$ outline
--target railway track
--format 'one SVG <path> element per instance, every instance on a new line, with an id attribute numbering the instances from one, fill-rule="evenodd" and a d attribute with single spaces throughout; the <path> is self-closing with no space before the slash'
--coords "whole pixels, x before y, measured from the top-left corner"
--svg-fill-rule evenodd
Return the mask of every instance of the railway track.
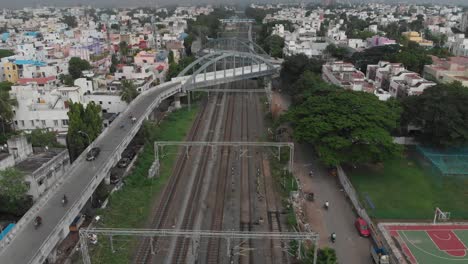
<path id="1" fill-rule="evenodd" d="M 170 209 L 170 205 L 177 193 L 178 186 L 183 174 L 183 170 L 187 162 L 187 156 L 182 156 L 178 158 L 168 183 L 165 188 L 160 201 L 152 210 L 149 226 L 151 228 L 160 228 L 165 225 L 168 219 L 168 213 Z M 139 242 L 133 263 L 151 263 L 154 255 L 154 247 L 158 239 L 146 237 Z M 187 137 L 187 141 L 192 141 L 196 139 L 204 120 L 203 119 L 209 109 L 208 108 L 208 103 L 204 101 L 202 110 L 198 115 Z M 216 104 L 218 104 L 222 97 L 216 97 Z"/>
<path id="2" fill-rule="evenodd" d="M 217 178 L 215 203 L 211 221 L 211 230 L 222 230 L 224 208 L 225 200 L 224 195 L 227 189 L 227 175 L 232 174 L 234 173 L 233 168 L 229 166 L 229 160 L 231 156 L 231 151 L 229 147 L 223 147 L 221 150 L 221 162 L 218 175 L 222 176 Z M 224 123 L 224 133 L 223 140 L 228 141 L 233 140 L 232 135 L 234 120 L 234 95 L 229 96 L 227 111 L 227 116 Z M 210 264 L 211 263 L 215 264 L 219 263 L 220 255 L 220 239 L 210 238 L 207 247 L 208 251 L 207 254 L 206 263 Z M 225 178 L 221 175 L 226 175 Z"/>
<path id="3" fill-rule="evenodd" d="M 148 228 L 165 228 L 188 229 L 200 228 L 200 216 L 210 230 L 224 230 L 226 218 L 230 222 L 235 221 L 232 227 L 241 231 L 281 231 L 281 215 L 276 201 L 268 196 L 274 195 L 272 183 L 263 185 L 263 201 L 257 200 L 258 189 L 255 184 L 259 177 L 265 177 L 264 156 L 254 147 L 243 148 L 245 152 L 240 153 L 230 147 L 224 147 L 214 150 L 210 147 L 188 149 L 190 158 L 180 154 L 177 160 L 171 176 L 158 202 L 153 208 Z M 218 93 L 209 104 L 204 105 L 187 137 L 188 141 L 198 140 L 207 141 L 219 140 L 226 141 L 257 141 L 261 139 L 264 130 L 263 123 L 262 108 L 257 95 L 222 94 Z M 200 263 L 225 263 L 228 258 L 223 239 L 208 238 L 203 245 L 198 238 L 180 238 L 164 239 L 155 237 L 141 239 L 134 257 L 134 263 L 193 263 L 196 259 Z M 267 244 L 253 240 L 238 241 L 237 246 L 229 260 L 241 263 L 288 263 L 285 254 L 278 251 L 282 244 L 278 241 L 271 241 Z M 253 248 L 263 248 L 268 245 L 268 259 L 249 250 Z M 207 183 L 212 186 L 209 192 L 215 194 L 208 199 L 215 199 L 211 203 L 206 201 Z M 258 216 L 263 220 L 263 214 L 267 219 L 265 227 L 259 224 Z M 232 205 L 225 207 L 234 201 L 238 210 L 228 210 Z M 200 249 L 206 251 L 200 255 L 192 252 Z M 233 193 L 231 185 L 238 185 L 237 191 Z M 158 254 L 155 249 L 165 250 L 168 252 Z M 223 133 L 216 138 L 221 126 Z M 186 201 L 183 207 L 179 206 L 182 200 Z M 192 183 L 187 187 L 188 176 Z M 215 175 L 210 181 L 208 174 Z M 204 203 L 211 204 L 203 209 Z M 212 150 L 221 155 L 213 155 Z M 208 158 L 217 156 L 216 160 Z M 204 209 L 208 210 L 205 215 Z"/>
<path id="4" fill-rule="evenodd" d="M 200 211 L 199 207 L 201 203 L 203 178 L 210 173 L 207 169 L 209 158 L 204 158 L 202 165 L 197 175 L 197 183 L 194 187 L 189 200 L 191 202 L 188 207 L 188 212 L 185 212 L 182 226 L 180 227 L 183 229 L 192 229 L 197 215 Z M 188 238 L 178 238 L 176 244 L 175 253 L 171 263 L 185 263 L 190 243 L 196 243 Z M 224 122 L 229 126 L 224 128 L 224 134 L 223 138 L 225 139 L 230 136 L 231 126 L 231 121 L 234 109 L 232 107 L 231 96 L 224 94 L 227 98 L 228 102 L 227 117 Z M 210 127 L 210 131 L 214 131 L 208 137 L 206 141 L 215 141 L 216 122 L 218 119 L 218 115 L 224 114 L 220 111 L 217 111 L 212 123 L 213 127 Z M 204 148 L 202 156 L 205 157 L 210 157 L 213 148 Z M 221 154 L 221 163 L 226 163 L 228 158 Z M 222 218 L 222 214 L 220 217 L 218 212 L 214 214 L 215 218 Z M 228 151 L 229 148 L 223 147 L 221 152 Z M 222 205 L 219 206 L 222 211 Z M 208 249 L 211 251 L 214 249 L 210 248 Z"/>

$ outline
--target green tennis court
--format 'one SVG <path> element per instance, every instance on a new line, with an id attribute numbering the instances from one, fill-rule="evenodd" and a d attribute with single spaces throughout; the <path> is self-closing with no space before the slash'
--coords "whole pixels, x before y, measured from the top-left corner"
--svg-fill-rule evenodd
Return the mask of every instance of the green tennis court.
<path id="1" fill-rule="evenodd" d="M 385 227 L 395 242 L 396 241 L 401 252 L 410 264 L 435 264 L 468 263 L 468 225 L 459 225 L 455 224 L 451 225 L 431 225 L 423 224 L 421 225 L 389 225 Z"/>

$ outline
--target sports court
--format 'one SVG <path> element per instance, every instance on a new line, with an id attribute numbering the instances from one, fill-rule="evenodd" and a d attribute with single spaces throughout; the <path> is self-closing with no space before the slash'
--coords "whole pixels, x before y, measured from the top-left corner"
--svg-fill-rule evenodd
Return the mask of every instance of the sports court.
<path id="1" fill-rule="evenodd" d="M 416 224 L 394 223 L 379 224 L 379 227 L 392 248 L 393 252 L 403 258 L 407 263 L 416 264 L 449 264 L 454 263 L 463 264 L 468 263 L 468 223 L 452 224 L 447 223 L 439 224 Z"/>

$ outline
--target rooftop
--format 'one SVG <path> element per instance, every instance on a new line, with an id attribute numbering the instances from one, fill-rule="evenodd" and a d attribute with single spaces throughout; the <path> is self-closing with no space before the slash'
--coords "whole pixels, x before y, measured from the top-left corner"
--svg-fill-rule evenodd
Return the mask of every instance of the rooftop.
<path id="1" fill-rule="evenodd" d="M 14 63 L 18 65 L 29 65 L 42 66 L 46 66 L 47 64 L 46 62 L 30 60 L 15 60 Z"/>
<path id="2" fill-rule="evenodd" d="M 19 170 L 25 173 L 29 174 L 35 171 L 63 151 L 65 149 L 49 149 L 48 151 L 44 152 L 35 153 L 31 156 L 16 165 L 15 167 Z"/>
<path id="3" fill-rule="evenodd" d="M 49 77 L 31 78 L 20 78 L 18 81 L 19 84 L 25 84 L 35 82 L 33 83 L 41 84 L 45 84 L 56 79 L 55 76 L 49 76 Z"/>

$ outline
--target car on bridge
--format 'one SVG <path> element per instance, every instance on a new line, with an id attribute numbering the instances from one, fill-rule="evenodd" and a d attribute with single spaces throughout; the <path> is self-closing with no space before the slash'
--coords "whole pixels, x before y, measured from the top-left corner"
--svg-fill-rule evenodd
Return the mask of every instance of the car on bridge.
<path id="1" fill-rule="evenodd" d="M 91 161 L 95 160 L 97 156 L 98 156 L 100 152 L 100 148 L 99 147 L 95 147 L 93 148 L 87 153 L 86 158 L 87 161 Z"/>

